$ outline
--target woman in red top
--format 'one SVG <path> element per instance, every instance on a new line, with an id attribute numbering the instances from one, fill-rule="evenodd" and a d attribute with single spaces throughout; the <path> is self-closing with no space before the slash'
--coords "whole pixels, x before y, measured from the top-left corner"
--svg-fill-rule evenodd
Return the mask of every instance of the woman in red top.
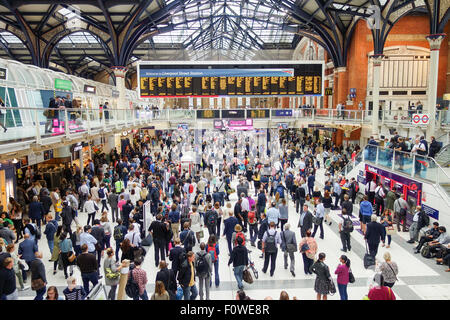
<path id="1" fill-rule="evenodd" d="M 376 274 L 374 278 L 374 280 L 378 285 L 379 286 L 375 286 L 369 291 L 368 296 L 369 300 L 396 300 L 396 297 L 394 293 L 391 288 L 384 286 L 384 277 L 380 274 Z"/>

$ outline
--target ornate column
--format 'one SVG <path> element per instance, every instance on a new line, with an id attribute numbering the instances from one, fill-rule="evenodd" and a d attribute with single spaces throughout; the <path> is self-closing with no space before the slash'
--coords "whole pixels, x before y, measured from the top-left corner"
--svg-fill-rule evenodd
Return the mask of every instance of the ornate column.
<path id="1" fill-rule="evenodd" d="M 379 126 L 379 99 L 380 77 L 380 69 L 382 60 L 384 56 L 383 54 L 377 54 L 369 57 L 372 61 L 373 65 L 373 79 L 372 98 L 373 102 L 372 121 L 372 134 L 376 140 L 378 139 L 379 129 L 378 124 Z"/>
<path id="2" fill-rule="evenodd" d="M 129 107 L 130 106 L 126 103 L 126 99 L 125 89 L 126 91 L 125 82 L 125 76 L 128 70 L 126 67 L 118 66 L 114 66 L 110 68 L 113 70 L 116 80 L 116 87 L 119 92 L 119 97 L 117 107 L 119 109 L 128 109 Z M 123 110 L 119 112 L 119 114 L 124 115 L 127 113 Z"/>
<path id="3" fill-rule="evenodd" d="M 428 138 L 435 134 L 435 128 L 437 91 L 438 77 L 439 57 L 439 53 L 442 41 L 445 38 L 446 34 L 433 34 L 426 37 L 429 43 L 430 47 L 430 63 L 428 85 L 427 93 L 428 101 L 428 113 L 430 118 L 426 133 Z"/>
<path id="4" fill-rule="evenodd" d="M 344 106 L 347 100 L 348 88 L 348 75 L 346 67 L 338 67 L 336 70 L 338 74 L 338 81 L 339 83 L 337 89 L 337 98 L 335 102 L 333 103 L 336 105 L 343 102 Z"/>

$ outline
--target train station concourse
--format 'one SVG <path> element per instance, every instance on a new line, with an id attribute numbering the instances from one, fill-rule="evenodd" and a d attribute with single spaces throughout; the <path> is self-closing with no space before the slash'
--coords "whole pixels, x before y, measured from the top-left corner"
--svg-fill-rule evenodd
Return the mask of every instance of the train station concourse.
<path id="1" fill-rule="evenodd" d="M 450 300 L 450 23 L 450 1 L 438 0 L 74 0 L 0 0 L 0 300 L 206 300 L 234 302 L 238 300 L 324 300 Z M 271 305 L 260 301 L 241 312 L 230 305 L 213 308 L 208 318 L 239 311 L 241 316 L 252 314 L 254 306 L 263 315 Z M 186 303 L 178 315 L 191 316 L 203 311 Z"/>

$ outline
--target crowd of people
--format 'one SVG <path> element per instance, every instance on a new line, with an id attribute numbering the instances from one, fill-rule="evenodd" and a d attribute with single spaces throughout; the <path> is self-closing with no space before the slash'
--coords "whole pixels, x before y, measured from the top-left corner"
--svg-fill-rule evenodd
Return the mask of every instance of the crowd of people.
<path id="1" fill-rule="evenodd" d="M 236 135 L 198 145 L 199 160 L 195 166 L 183 167 L 180 160 L 189 149 L 196 150 L 193 139 L 165 132 L 152 140 L 136 139 L 119 154 L 117 150 L 96 156 L 83 168 L 66 165 L 60 186 L 49 191 L 40 171 L 27 170 L 20 180 L 16 199 L 11 197 L 7 207 L 0 217 L 0 237 L 3 241 L 0 254 L 0 299 L 17 299 L 16 276 L 21 290 L 27 290 L 26 281 L 31 273 L 31 287 L 36 293 L 35 299 L 61 300 L 42 262 L 42 251 L 49 250 L 54 274 L 63 269 L 68 286 L 62 293 L 67 300 L 83 300 L 103 277 L 109 289 L 108 300 L 125 299 L 126 295 L 136 300 L 149 300 L 146 288 L 149 276 L 142 266 L 145 257 L 153 252 L 155 265 L 158 271 L 155 276 L 155 291 L 150 298 L 156 300 L 210 298 L 210 288 L 214 282 L 216 288 L 220 287 L 219 259 L 228 259 L 228 266 L 232 265 L 238 288 L 237 299 L 249 299 L 243 290 L 251 265 L 250 250 L 260 250 L 264 265 L 262 272 L 274 277 L 278 251 L 283 252 L 284 266 L 295 277 L 295 253 L 299 252 L 303 258 L 304 274 L 316 274 L 314 289 L 318 299 L 327 299 L 327 295 L 338 291 L 342 300 L 348 300 L 347 286 L 354 281 L 350 259 L 344 254 L 336 261 L 337 291 L 325 260 L 327 255 L 319 249 L 315 234 L 320 231 L 319 238 L 325 239 L 323 223 L 332 224 L 330 210 L 339 210 L 338 227 L 344 253 L 351 250 L 352 216 L 359 187 L 355 179 L 347 179 L 338 173 L 359 150 L 359 146 L 351 146 L 345 149 L 333 145 L 330 140 L 320 141 L 297 131 L 285 131 L 273 137 L 269 146 L 255 145 L 248 136 L 241 139 Z M 383 208 L 369 186 L 360 205 L 359 214 L 364 236 L 368 243 L 370 255 L 376 257 L 379 243 L 391 245 L 391 234 L 387 231 L 394 224 L 393 213 L 400 217 L 404 208 L 400 197 Z M 376 263 L 377 273 L 367 299 L 396 299 L 392 288 L 399 270 L 387 252 L 382 263 Z M 413 236 L 410 241 L 418 241 L 418 231 L 429 224 L 416 220 L 424 212 L 418 207 L 409 230 Z M 417 251 L 426 243 L 447 244 L 432 229 L 432 238 L 426 233 L 420 240 Z M 326 167 L 325 186 L 320 189 L 315 176 L 321 166 Z M 144 205 L 148 200 L 152 223 L 144 230 Z M 289 220 L 289 202 L 293 203 L 299 219 L 295 226 Z M 80 270 L 83 284 L 79 285 L 73 275 L 75 266 Z M 38 246 L 38 240 L 45 236 L 49 247 Z M 227 248 L 219 247 L 219 237 L 226 237 Z M 297 241 L 293 227 L 300 228 L 301 240 Z M 441 256 L 440 263 L 448 262 L 449 254 Z M 87 222 L 84 226 L 80 221 L 87 215 Z M 279 298 L 289 297 L 285 291 Z M 231 195 L 236 196 L 236 202 L 230 200 Z M 243 153 L 243 161 L 237 160 Z"/>

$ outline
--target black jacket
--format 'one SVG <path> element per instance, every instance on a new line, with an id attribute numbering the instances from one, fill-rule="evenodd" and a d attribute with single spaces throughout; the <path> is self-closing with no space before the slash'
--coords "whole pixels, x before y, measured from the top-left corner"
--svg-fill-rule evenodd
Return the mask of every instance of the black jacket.
<path id="1" fill-rule="evenodd" d="M 330 278 L 331 277 L 330 273 L 329 268 L 326 264 L 318 260 L 310 267 L 310 271 L 314 272 L 317 276 L 318 279 L 322 280 L 326 280 Z"/>
<path id="2" fill-rule="evenodd" d="M 177 277 L 179 282 L 182 287 L 186 287 L 189 285 L 191 278 L 191 267 L 189 263 L 187 258 L 181 265 L 180 268 L 180 270 Z M 195 267 L 194 269 L 194 279 L 195 277 Z M 194 261 L 191 263 L 194 264 Z"/>
<path id="3" fill-rule="evenodd" d="M 153 233 L 153 240 L 158 242 L 159 241 L 164 241 L 164 243 L 166 239 L 166 235 L 168 231 L 166 226 L 165 223 L 164 223 L 160 221 L 156 220 L 152 222 L 148 230 L 148 231 Z"/>
<path id="4" fill-rule="evenodd" d="M 170 250 L 169 255 L 169 260 L 172 261 L 172 270 L 177 271 L 179 270 L 180 256 L 183 253 L 185 253 L 185 249 L 182 247 L 178 247 L 176 246 Z"/>
<path id="5" fill-rule="evenodd" d="M 64 206 L 62 209 L 61 215 L 62 219 L 62 224 L 64 225 L 68 225 L 70 226 L 75 217 L 75 213 L 73 208 L 69 206 Z"/>
<path id="6" fill-rule="evenodd" d="M 379 223 L 374 221 L 367 224 L 367 228 L 365 238 L 366 239 L 368 243 L 377 244 L 383 239 L 384 235 L 384 226 Z"/>
<path id="7" fill-rule="evenodd" d="M 304 218 L 303 222 L 303 226 L 300 225 L 300 217 L 299 220 L 298 227 L 301 228 L 302 231 L 305 232 L 310 229 L 312 228 L 312 217 L 313 217 L 311 212 L 309 211 L 308 210 Z"/>
<path id="8" fill-rule="evenodd" d="M 260 227 L 258 233 L 258 239 L 261 240 L 262 240 L 263 237 L 265 232 L 269 229 L 269 226 L 267 218 L 265 218 L 265 219 L 261 221 Z"/>
<path id="9" fill-rule="evenodd" d="M 247 266 L 248 264 L 248 252 L 246 247 L 241 245 L 238 245 L 233 248 L 230 257 L 228 264 L 229 266 L 232 262 L 233 263 L 233 267 L 242 266 L 242 265 Z"/>
<path id="10" fill-rule="evenodd" d="M 1 270 L 0 268 L 0 297 L 3 295 L 8 295 L 13 293 L 16 289 L 16 283 L 15 274 L 13 269 L 2 268 Z"/>
<path id="11" fill-rule="evenodd" d="M 97 241 L 96 247 L 104 249 L 105 239 L 105 233 L 103 228 L 98 226 L 94 226 L 93 228 L 92 226 L 91 234 Z"/>
<path id="12" fill-rule="evenodd" d="M 306 197 L 305 190 L 304 188 L 299 186 L 299 187 L 296 188 L 295 195 L 295 200 L 298 201 L 301 199 L 305 199 Z"/>
<path id="13" fill-rule="evenodd" d="M 342 204 L 342 208 L 345 208 L 348 215 L 352 215 L 353 209 L 353 203 L 349 200 L 347 201 L 343 201 Z"/>
<path id="14" fill-rule="evenodd" d="M 161 281 L 164 283 L 165 289 L 169 291 L 176 292 L 177 288 L 177 285 L 174 272 L 171 270 L 167 268 L 163 269 L 162 269 L 157 273 L 155 282 L 157 281 Z M 170 279 L 170 286 L 169 283 L 169 277 Z"/>
<path id="15" fill-rule="evenodd" d="M 34 259 L 30 264 L 31 275 L 31 279 L 33 280 L 37 279 L 41 279 L 45 282 L 47 282 L 45 270 L 45 267 L 41 259 Z"/>

